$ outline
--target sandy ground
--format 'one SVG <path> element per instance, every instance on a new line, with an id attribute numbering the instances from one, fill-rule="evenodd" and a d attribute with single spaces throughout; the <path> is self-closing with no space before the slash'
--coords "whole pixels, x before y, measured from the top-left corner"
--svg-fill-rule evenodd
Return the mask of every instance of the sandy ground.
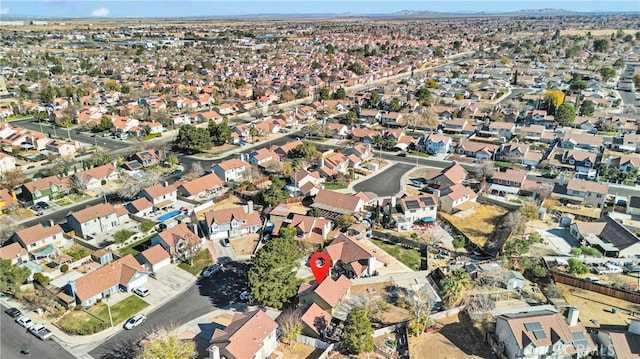
<path id="1" fill-rule="evenodd" d="M 253 251 L 255 248 L 259 238 L 259 235 L 256 233 L 252 233 L 238 238 L 231 239 L 230 242 L 236 256 L 243 256 L 252 255 Z"/>
<path id="2" fill-rule="evenodd" d="M 640 317 L 640 305 L 601 294 L 561 284 L 556 284 L 557 288 L 564 294 L 567 301 L 570 305 L 575 306 L 580 310 L 579 318 L 583 325 L 593 327 L 594 325 L 590 320 L 597 320 L 602 325 L 626 325 L 629 318 L 631 317 L 630 312 L 637 311 L 636 318 Z M 612 306 L 618 308 L 617 313 L 611 313 Z"/>
<path id="3" fill-rule="evenodd" d="M 610 35 L 613 33 L 617 33 L 618 29 L 603 29 L 599 30 L 591 29 L 571 29 L 567 30 L 560 31 L 562 36 L 569 35 L 586 35 L 588 31 L 594 36 Z M 634 34 L 638 30 L 629 29 L 622 31 L 626 34 Z"/>
<path id="4" fill-rule="evenodd" d="M 479 205 L 469 212 L 469 215 L 465 216 L 460 211 L 457 215 L 452 215 L 441 213 L 442 217 L 446 219 L 456 228 L 467 236 L 470 240 L 479 245 L 483 246 L 493 231 L 496 221 L 505 214 L 508 212 L 501 207 L 489 205 Z"/>
<path id="5" fill-rule="evenodd" d="M 410 337 L 409 342 L 411 358 L 418 359 L 430 359 L 434 358 L 443 359 L 465 359 L 494 358 L 489 348 L 484 342 L 479 333 L 474 330 L 470 323 L 463 322 L 456 316 L 448 317 L 437 322 L 442 326 L 437 332 L 422 335 L 419 337 Z"/>

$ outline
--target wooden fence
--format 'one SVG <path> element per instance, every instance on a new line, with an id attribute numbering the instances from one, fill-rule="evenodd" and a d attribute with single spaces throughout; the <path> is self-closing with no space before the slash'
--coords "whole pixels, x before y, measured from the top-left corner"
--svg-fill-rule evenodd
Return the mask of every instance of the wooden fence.
<path id="1" fill-rule="evenodd" d="M 556 283 L 560 283 L 572 286 L 591 291 L 612 297 L 628 301 L 633 303 L 640 304 L 640 294 L 635 292 L 615 288 L 601 284 L 588 281 L 584 279 L 577 278 L 555 270 L 550 270 L 550 275 Z"/>

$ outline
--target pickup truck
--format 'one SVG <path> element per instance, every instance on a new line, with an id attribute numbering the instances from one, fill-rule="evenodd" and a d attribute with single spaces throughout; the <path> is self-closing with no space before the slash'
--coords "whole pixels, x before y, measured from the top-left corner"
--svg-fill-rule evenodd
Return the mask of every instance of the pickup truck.
<path id="1" fill-rule="evenodd" d="M 42 340 L 45 340 L 50 338 L 53 334 L 50 330 L 47 329 L 44 325 L 40 324 L 36 324 L 29 328 L 29 332 L 30 332 L 37 337 Z"/>

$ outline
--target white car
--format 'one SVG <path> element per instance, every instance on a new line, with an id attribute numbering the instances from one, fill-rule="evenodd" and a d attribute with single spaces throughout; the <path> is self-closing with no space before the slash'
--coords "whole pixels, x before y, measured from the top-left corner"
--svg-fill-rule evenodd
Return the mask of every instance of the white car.
<path id="1" fill-rule="evenodd" d="M 145 297 L 149 295 L 150 294 L 150 290 L 144 287 L 138 287 L 133 290 L 133 292 L 141 297 Z"/>
<path id="2" fill-rule="evenodd" d="M 34 325 L 36 324 L 32 319 L 26 316 L 22 316 L 18 318 L 17 317 L 16 322 L 23 327 L 28 329 Z"/>
<path id="3" fill-rule="evenodd" d="M 243 291 L 240 295 L 239 297 L 241 301 L 249 301 L 250 299 L 250 293 L 247 291 Z"/>
<path id="4" fill-rule="evenodd" d="M 124 328 L 128 330 L 130 330 L 139 325 L 145 320 L 146 320 L 146 316 L 141 314 L 139 314 L 131 318 L 124 324 Z"/>

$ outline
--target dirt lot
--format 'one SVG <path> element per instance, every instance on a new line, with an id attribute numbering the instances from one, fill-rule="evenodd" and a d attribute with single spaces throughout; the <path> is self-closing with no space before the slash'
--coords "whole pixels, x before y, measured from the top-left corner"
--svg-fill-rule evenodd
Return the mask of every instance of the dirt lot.
<path id="1" fill-rule="evenodd" d="M 251 255 L 253 251 L 256 246 L 259 239 L 259 235 L 255 233 L 252 233 L 245 236 L 240 237 L 231 239 L 230 242 L 236 256 L 240 256 Z"/>
<path id="2" fill-rule="evenodd" d="M 576 306 L 580 311 L 579 318 L 584 326 L 595 326 L 590 320 L 597 320 L 602 325 L 626 325 L 626 321 L 630 318 L 630 311 L 640 312 L 640 305 L 625 301 L 601 294 L 570 286 L 557 284 L 557 288 L 563 293 L 567 302 L 573 306 Z M 611 313 L 612 306 L 618 309 L 616 314 Z M 636 318 L 640 315 L 636 313 Z"/>
<path id="3" fill-rule="evenodd" d="M 314 354 L 315 348 L 296 342 L 292 346 L 288 346 L 281 343 L 278 344 L 274 353 L 275 355 L 278 351 L 283 354 L 283 358 L 300 359 L 314 358 L 318 356 L 322 351 L 318 349 Z"/>
<path id="4" fill-rule="evenodd" d="M 230 208 L 239 206 L 244 205 L 243 201 L 237 197 L 232 195 L 227 199 L 215 204 L 211 207 L 205 209 L 197 213 L 199 219 L 204 219 L 204 213 L 214 210 Z"/>
<path id="5" fill-rule="evenodd" d="M 590 29 L 571 29 L 569 30 L 565 30 L 561 31 L 561 36 L 570 35 L 568 36 L 575 35 L 586 35 L 588 31 L 594 36 L 610 35 L 613 33 L 617 33 L 618 29 L 604 29 L 600 30 Z M 636 30 L 622 30 L 626 34 L 635 34 Z"/>
<path id="6" fill-rule="evenodd" d="M 500 217 L 504 216 L 508 211 L 503 208 L 490 205 L 479 205 L 465 215 L 466 210 L 455 215 L 441 213 L 442 217 L 446 219 L 453 226 L 459 231 L 466 235 L 469 239 L 480 246 L 484 246 L 494 229 L 495 224 Z"/>
<path id="7" fill-rule="evenodd" d="M 389 298 L 390 294 L 386 289 L 389 283 L 377 283 L 377 284 L 353 286 L 350 291 L 350 295 L 355 295 L 366 298 L 377 299 L 381 299 L 385 300 Z M 383 326 L 401 322 L 409 318 L 408 312 L 404 309 L 396 306 L 387 301 L 388 307 L 376 316 L 376 322 L 375 326 Z"/>
<path id="8" fill-rule="evenodd" d="M 409 345 L 411 358 L 420 359 L 429 359 L 434 358 L 445 359 L 494 358 L 489 348 L 484 342 L 483 338 L 473 329 L 471 324 L 466 322 L 457 316 L 453 316 L 441 320 L 437 322 L 441 327 L 437 332 L 425 334 L 419 337 L 409 337 Z"/>

